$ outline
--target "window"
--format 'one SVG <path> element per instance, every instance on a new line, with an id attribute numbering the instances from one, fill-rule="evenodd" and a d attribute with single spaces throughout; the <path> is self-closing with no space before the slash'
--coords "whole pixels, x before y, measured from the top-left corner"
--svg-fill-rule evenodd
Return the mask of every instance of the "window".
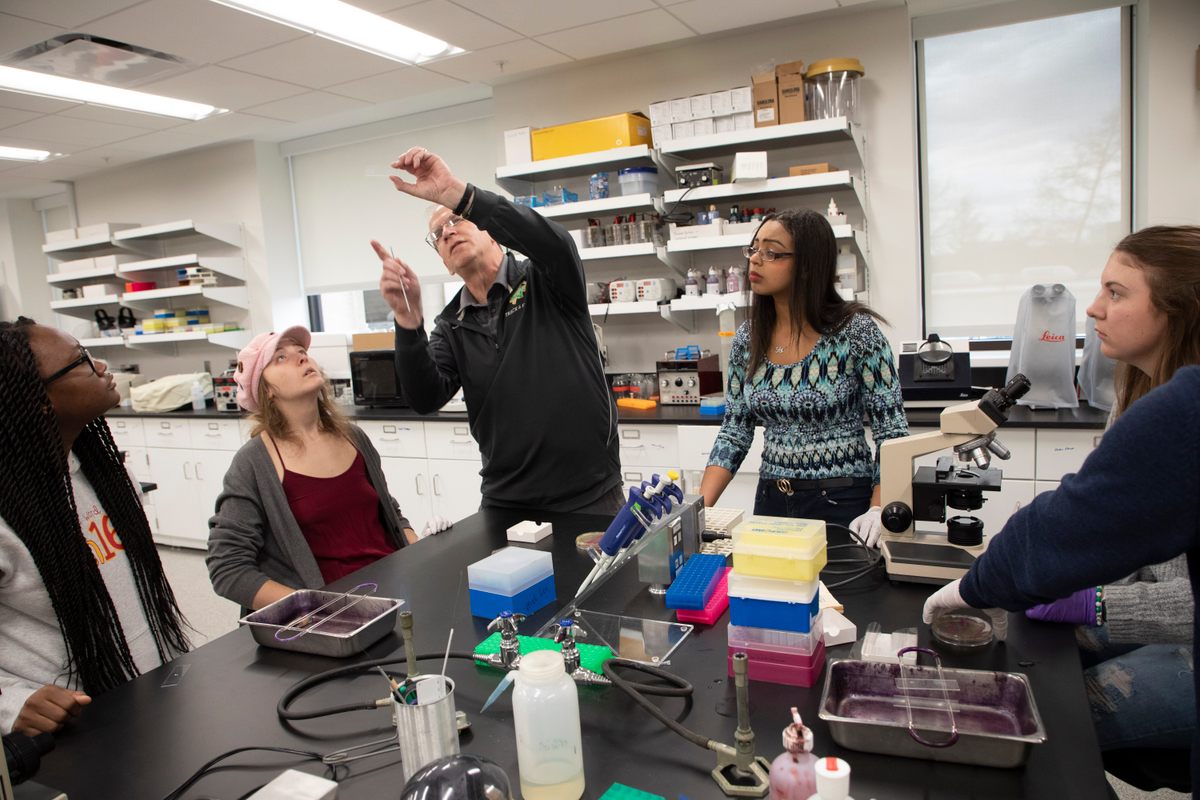
<path id="1" fill-rule="evenodd" d="M 1098 290 L 1098 277 L 1113 246 L 1130 228 L 1130 165 L 1128 43 L 1124 10 L 1113 8 L 926 38 L 918 42 L 924 315 L 926 332 L 962 336 L 1010 337 L 1020 295 L 1034 283 L 1062 283 L 1075 295 L 1080 335 L 1086 308 Z"/>

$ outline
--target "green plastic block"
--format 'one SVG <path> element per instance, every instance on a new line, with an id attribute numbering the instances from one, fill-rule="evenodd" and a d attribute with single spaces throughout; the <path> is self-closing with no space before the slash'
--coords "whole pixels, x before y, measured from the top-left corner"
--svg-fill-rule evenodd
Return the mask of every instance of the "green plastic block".
<path id="1" fill-rule="evenodd" d="M 602 664 L 614 655 L 608 646 L 577 643 L 581 666 L 598 674 L 602 674 Z M 522 655 L 539 650 L 550 650 L 561 651 L 561 645 L 548 638 L 518 635 L 519 650 Z M 477 646 L 474 651 L 478 655 L 491 655 L 499 652 L 501 637 L 500 632 L 495 632 Z"/>
<path id="2" fill-rule="evenodd" d="M 600 798 L 600 800 L 666 800 L 663 796 L 657 795 L 618 783 L 614 783 Z"/>

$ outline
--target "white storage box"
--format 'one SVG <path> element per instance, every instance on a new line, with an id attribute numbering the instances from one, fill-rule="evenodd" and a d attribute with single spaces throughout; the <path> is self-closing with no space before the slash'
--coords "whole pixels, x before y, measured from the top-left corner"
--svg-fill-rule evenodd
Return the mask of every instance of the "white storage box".
<path id="1" fill-rule="evenodd" d="M 620 187 L 621 195 L 625 196 L 643 193 L 659 194 L 657 168 L 653 167 L 631 167 L 618 170 L 618 180 Z"/>
<path id="2" fill-rule="evenodd" d="M 130 228 L 138 227 L 131 223 L 97 223 L 95 224 L 78 227 L 76 230 L 78 239 L 86 239 L 96 237 L 111 237 L 114 232 Z"/>
<path id="3" fill-rule="evenodd" d="M 691 104 L 690 97 L 674 99 L 670 101 L 670 121 L 674 123 L 691 121 Z"/>
<path id="4" fill-rule="evenodd" d="M 97 269 L 101 269 L 110 268 L 115 269 L 120 265 L 137 260 L 142 257 L 134 254 L 112 254 L 110 255 L 94 257 L 94 264 Z"/>
<path id="5" fill-rule="evenodd" d="M 500 595 L 512 596 L 553 574 L 552 553 L 516 547 L 506 547 L 487 557 L 468 566 L 468 576 L 469 588 Z"/>
<path id="6" fill-rule="evenodd" d="M 672 122 L 671 113 L 671 105 L 670 101 L 660 101 L 649 104 L 649 116 L 652 126 L 657 126 L 668 125 Z"/>
<path id="7" fill-rule="evenodd" d="M 523 127 L 504 131 L 505 159 L 506 165 L 524 164 L 532 162 L 531 136 L 532 132 L 532 127 Z"/>
<path id="8" fill-rule="evenodd" d="M 728 596 L 774 602 L 811 604 L 818 594 L 819 580 L 803 581 L 789 581 L 748 575 L 739 573 L 736 567 L 728 575 Z"/>
<path id="9" fill-rule="evenodd" d="M 735 153 L 732 174 L 732 182 L 739 182 L 761 180 L 766 180 L 768 176 L 767 151 L 747 151 Z"/>
<path id="10" fill-rule="evenodd" d="M 670 123 L 661 125 L 655 125 L 651 127 L 652 140 L 656 146 L 673 140 L 673 129 Z"/>
<path id="11" fill-rule="evenodd" d="M 692 119 L 704 119 L 713 116 L 713 111 L 711 101 L 711 96 L 708 94 L 695 95 L 690 98 L 691 112 Z"/>
<path id="12" fill-rule="evenodd" d="M 734 120 L 735 130 L 747 130 L 755 128 L 753 111 L 747 113 L 735 113 L 733 116 Z"/>
<path id="13" fill-rule="evenodd" d="M 731 89 L 721 91 L 710 93 L 710 103 L 713 116 L 729 115 L 733 113 L 733 102 Z"/>
<path id="14" fill-rule="evenodd" d="M 733 115 L 727 115 L 714 118 L 714 133 L 728 133 L 735 131 L 735 121 Z"/>
<path id="15" fill-rule="evenodd" d="M 45 240 L 47 244 L 76 240 L 76 232 L 74 228 L 68 228 L 54 231 L 47 231 L 45 234 Z"/>
<path id="16" fill-rule="evenodd" d="M 84 258 L 59 262 L 58 269 L 58 273 L 69 272 L 76 272 L 92 270 L 96 267 L 96 258 Z"/>
<path id="17" fill-rule="evenodd" d="M 676 122 L 672 124 L 672 139 L 684 139 L 694 137 L 694 124 L 691 120 L 684 122 Z"/>
<path id="18" fill-rule="evenodd" d="M 731 109 L 734 114 L 747 113 L 752 113 L 753 107 L 753 95 L 751 86 L 742 86 L 730 90 L 731 98 Z"/>
<path id="19" fill-rule="evenodd" d="M 670 234 L 670 239 L 680 241 L 684 240 L 723 235 L 725 221 L 720 219 L 709 224 L 684 226 L 678 226 L 672 223 L 669 228 Z"/>
<path id="20" fill-rule="evenodd" d="M 711 118 L 707 118 L 693 121 L 693 136 L 703 136 L 715 133 L 715 121 Z"/>

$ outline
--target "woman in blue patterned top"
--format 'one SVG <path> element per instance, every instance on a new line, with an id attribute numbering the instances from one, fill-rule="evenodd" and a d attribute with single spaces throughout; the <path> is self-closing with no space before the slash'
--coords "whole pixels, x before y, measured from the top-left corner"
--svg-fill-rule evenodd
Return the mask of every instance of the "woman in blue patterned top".
<path id="1" fill-rule="evenodd" d="M 707 506 L 714 506 L 750 449 L 756 424 L 765 427 L 765 442 L 754 514 L 818 519 L 849 526 L 872 546 L 880 535 L 879 447 L 883 441 L 909 434 L 892 352 L 877 324 L 878 315 L 860 303 L 843 300 L 834 287 L 837 247 L 833 231 L 825 217 L 810 210 L 789 210 L 765 219 L 745 253 L 749 261 L 749 280 L 754 297 L 749 318 L 737 331 L 729 358 L 725 416 L 703 477 L 701 491 Z M 870 422 L 876 450 L 872 454 L 865 437 L 864 415 Z"/>

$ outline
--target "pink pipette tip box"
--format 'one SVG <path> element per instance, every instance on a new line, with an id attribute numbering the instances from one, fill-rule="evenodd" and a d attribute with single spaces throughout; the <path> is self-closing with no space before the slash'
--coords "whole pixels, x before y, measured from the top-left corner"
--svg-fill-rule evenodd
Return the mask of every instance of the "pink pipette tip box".
<path id="1" fill-rule="evenodd" d="M 677 622 L 684 623 L 713 625 L 723 616 L 728 607 L 729 602 L 728 593 L 728 575 L 732 568 L 726 567 L 723 572 L 712 595 L 706 604 L 703 610 L 676 610 Z"/>

